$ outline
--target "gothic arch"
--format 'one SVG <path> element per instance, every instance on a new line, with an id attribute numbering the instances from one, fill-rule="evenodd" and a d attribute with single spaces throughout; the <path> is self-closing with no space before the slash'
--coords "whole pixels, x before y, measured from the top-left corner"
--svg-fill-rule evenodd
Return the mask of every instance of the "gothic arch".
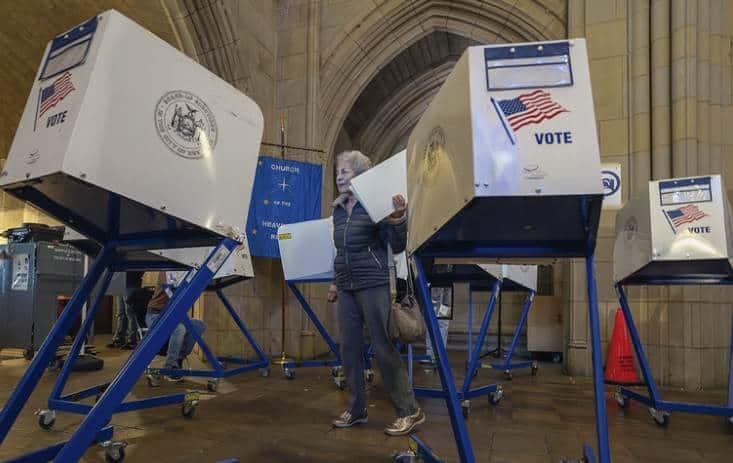
<path id="1" fill-rule="evenodd" d="M 367 85 L 385 64 L 389 62 L 403 50 L 433 31 L 440 30 L 468 37 L 482 43 L 548 40 L 566 38 L 566 21 L 565 14 L 567 3 L 562 0 L 455 0 L 451 1 L 429 0 L 415 0 L 407 4 L 400 0 L 389 0 L 380 4 L 348 23 L 328 48 L 323 51 L 321 63 L 321 107 L 324 147 L 329 153 L 333 150 L 337 136 L 351 107 Z"/>

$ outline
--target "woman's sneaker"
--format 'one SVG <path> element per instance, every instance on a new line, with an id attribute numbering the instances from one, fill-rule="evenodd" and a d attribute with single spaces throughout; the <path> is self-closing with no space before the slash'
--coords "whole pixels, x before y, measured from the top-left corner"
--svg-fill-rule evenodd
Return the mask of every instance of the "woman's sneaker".
<path id="1" fill-rule="evenodd" d="M 351 411 L 345 411 L 339 418 L 335 419 L 332 423 L 334 428 L 348 428 L 353 426 L 357 424 L 366 423 L 368 420 L 367 411 L 365 408 L 359 416 L 352 415 Z"/>
<path id="2" fill-rule="evenodd" d="M 419 407 L 415 414 L 403 417 L 397 418 L 393 424 L 384 430 L 385 433 L 390 436 L 401 436 L 409 434 L 413 431 L 416 426 L 426 421 L 426 415 Z"/>

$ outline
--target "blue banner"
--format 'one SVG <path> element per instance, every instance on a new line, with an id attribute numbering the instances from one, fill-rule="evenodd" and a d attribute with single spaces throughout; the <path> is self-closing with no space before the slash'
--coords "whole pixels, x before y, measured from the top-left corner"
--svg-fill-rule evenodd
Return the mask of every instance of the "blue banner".
<path id="1" fill-rule="evenodd" d="M 280 258 L 277 237 L 277 230 L 280 225 L 321 218 L 322 166 L 313 164 L 263 156 L 259 158 L 247 222 L 247 236 L 250 252 L 254 256 Z"/>

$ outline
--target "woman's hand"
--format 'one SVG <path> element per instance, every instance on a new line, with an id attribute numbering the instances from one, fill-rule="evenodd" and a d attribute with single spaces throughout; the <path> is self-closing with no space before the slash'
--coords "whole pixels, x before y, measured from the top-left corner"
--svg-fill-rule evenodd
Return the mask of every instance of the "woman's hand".
<path id="1" fill-rule="evenodd" d="M 397 220 L 402 218 L 406 212 L 407 208 L 407 202 L 405 198 L 400 194 L 393 196 L 392 200 L 395 211 L 389 216 L 393 219 Z"/>
<path id="2" fill-rule="evenodd" d="M 329 303 L 333 303 L 336 302 L 337 298 L 338 298 L 337 287 L 335 284 L 331 284 L 328 291 L 328 295 L 327 299 Z"/>

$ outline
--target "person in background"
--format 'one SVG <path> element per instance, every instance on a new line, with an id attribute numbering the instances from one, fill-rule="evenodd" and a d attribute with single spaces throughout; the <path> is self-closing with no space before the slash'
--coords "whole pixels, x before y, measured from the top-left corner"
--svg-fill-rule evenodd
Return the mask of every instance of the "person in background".
<path id="1" fill-rule="evenodd" d="M 364 208 L 352 194 L 349 187 L 352 178 L 370 168 L 369 158 L 357 151 L 347 151 L 338 155 L 336 161 L 336 180 L 339 196 L 333 204 L 334 241 L 337 251 L 334 263 L 335 283 L 329 289 L 329 302 L 338 302 L 338 316 L 340 325 L 342 361 L 350 393 L 349 407 L 332 423 L 335 428 L 347 428 L 367 421 L 367 408 L 364 378 L 364 346 L 363 325 L 367 326 L 385 388 L 397 414 L 397 419 L 384 432 L 391 436 L 406 435 L 427 418 L 417 403 L 399 352 L 391 341 L 388 330 L 389 315 L 391 306 L 389 280 L 388 243 L 395 254 L 405 250 L 407 235 L 407 203 L 401 195 L 393 196 L 394 212 L 386 219 L 378 223 L 373 222 Z"/>
<path id="2" fill-rule="evenodd" d="M 196 343 L 194 336 L 188 331 L 183 323 L 179 323 L 169 338 L 164 369 L 182 369 L 184 361 L 193 350 Z M 149 302 L 146 317 L 146 322 L 148 329 L 152 328 L 167 306 L 168 302 L 174 291 L 174 286 L 168 282 L 165 272 L 161 272 L 158 281 L 155 292 Z M 200 335 L 205 331 L 206 327 L 203 321 L 195 319 L 191 319 L 192 326 Z M 183 377 L 179 375 L 168 375 L 164 377 L 169 381 L 174 382 L 179 382 L 183 381 Z"/>
<path id="3" fill-rule="evenodd" d="M 116 296 L 115 313 L 115 331 L 111 343 L 107 344 L 107 348 L 121 348 L 128 343 L 129 330 L 128 329 L 128 321 L 124 298 L 123 296 Z"/>
<path id="4" fill-rule="evenodd" d="M 452 288 L 446 287 L 431 287 L 431 297 L 434 310 L 438 319 L 439 330 L 441 335 L 444 348 L 447 348 L 447 344 L 448 332 L 450 321 L 447 317 L 451 314 L 452 292 Z M 426 334 L 426 354 L 431 358 L 420 361 L 424 364 L 435 364 L 435 355 L 429 335 Z"/>
<path id="5" fill-rule="evenodd" d="M 136 347 L 138 340 L 138 322 L 133 303 L 133 294 L 141 288 L 144 272 L 138 271 L 128 271 L 125 276 L 126 285 L 124 298 L 118 298 L 116 318 L 117 320 L 115 333 L 112 342 L 106 347 L 131 350 Z"/>

